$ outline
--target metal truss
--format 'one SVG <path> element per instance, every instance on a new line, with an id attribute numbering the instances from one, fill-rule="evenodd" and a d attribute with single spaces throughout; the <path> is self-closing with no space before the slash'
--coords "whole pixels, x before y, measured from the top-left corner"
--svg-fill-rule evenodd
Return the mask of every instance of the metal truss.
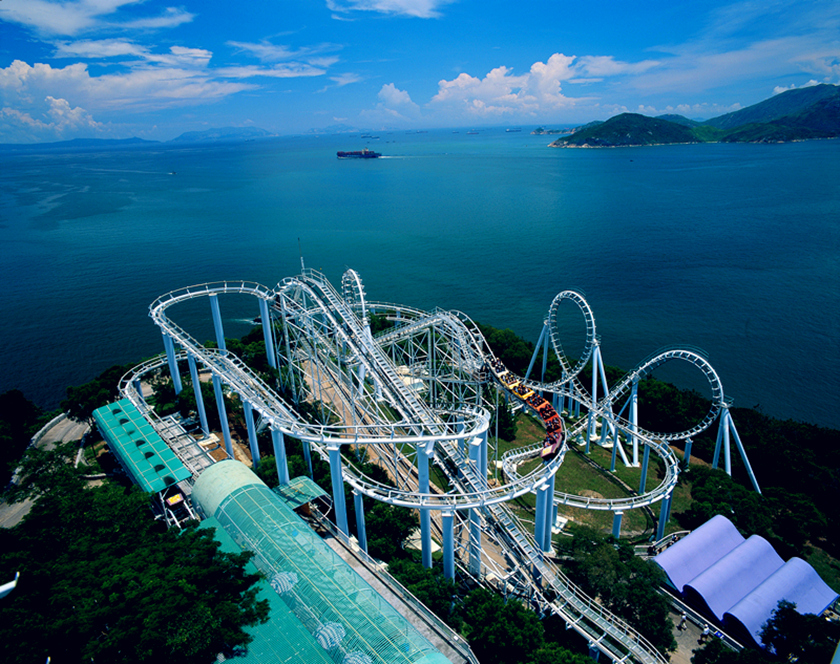
<path id="1" fill-rule="evenodd" d="M 617 512 L 668 498 L 677 481 L 678 463 L 667 442 L 693 435 L 709 426 L 724 404 L 719 378 L 701 353 L 688 349 L 669 349 L 647 359 L 610 391 L 603 376 L 604 396 L 585 390 L 577 377 L 593 361 L 593 375 L 603 374 L 594 317 L 582 294 L 564 290 L 552 302 L 538 349 L 552 346 L 562 366 L 563 380 L 552 383 L 522 379 L 524 385 L 589 413 L 589 422 L 581 421 L 567 431 L 566 440 L 588 440 L 595 418 L 602 421 L 602 438 L 611 434 L 616 450 L 621 439 L 638 443 L 664 460 L 667 475 L 655 490 L 624 499 L 600 500 L 554 492 L 553 479 L 564 459 L 566 448 L 526 473 L 518 474 L 523 461 L 539 458 L 541 445 L 508 452 L 502 459 L 507 482 L 500 485 L 487 481 L 490 365 L 497 362 L 476 325 L 461 312 L 435 310 L 430 312 L 396 304 L 369 301 L 358 273 L 348 269 L 337 291 L 322 273 L 304 269 L 301 275 L 284 279 L 273 289 L 248 281 L 207 283 L 166 293 L 150 306 L 150 315 L 163 334 L 172 378 L 179 387 L 177 360 L 185 356 L 212 371 L 214 382 L 235 393 L 274 435 L 294 437 L 330 463 L 335 495 L 345 481 L 358 493 L 389 504 L 420 509 L 425 560 L 431 530 L 444 544 L 444 568 L 448 554 L 462 573 L 529 602 L 541 613 L 556 613 L 614 661 L 667 662 L 648 641 L 573 585 L 546 557 L 542 549 L 505 504 L 526 493 L 553 494 L 544 503 L 542 519 L 558 503 Z M 682 434 L 654 434 L 641 429 L 631 407 L 638 381 L 665 361 L 689 361 L 711 381 L 715 405 L 703 421 Z M 217 296 L 227 293 L 248 294 L 258 300 L 273 377 L 259 376 L 226 349 Z M 166 315 L 169 307 L 199 297 L 209 297 L 219 349 L 206 348 Z M 563 301 L 571 301 L 585 314 L 586 338 L 583 354 L 573 365 L 564 354 L 557 330 L 558 308 Z M 393 486 L 376 481 L 362 472 L 362 460 L 384 467 Z M 430 461 L 449 483 L 444 492 L 428 480 Z M 370 322 L 373 315 L 386 319 L 391 326 L 373 337 Z"/>

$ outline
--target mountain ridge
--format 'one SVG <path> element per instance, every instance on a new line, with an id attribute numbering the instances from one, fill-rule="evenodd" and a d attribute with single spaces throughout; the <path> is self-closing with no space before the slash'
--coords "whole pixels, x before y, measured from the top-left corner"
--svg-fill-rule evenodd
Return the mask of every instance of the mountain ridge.
<path id="1" fill-rule="evenodd" d="M 748 107 L 702 122 L 693 121 L 678 115 L 667 115 L 652 117 L 631 113 L 618 114 L 600 124 L 588 123 L 551 142 L 550 147 L 622 147 L 686 143 L 725 142 L 761 142 L 765 143 L 840 137 L 840 86 L 823 84 L 806 88 L 790 90 Z"/>

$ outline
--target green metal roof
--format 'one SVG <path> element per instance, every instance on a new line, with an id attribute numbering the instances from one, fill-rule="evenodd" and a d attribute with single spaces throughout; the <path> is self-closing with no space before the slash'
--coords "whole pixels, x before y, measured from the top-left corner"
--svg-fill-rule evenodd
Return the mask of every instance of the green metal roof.
<path id="1" fill-rule="evenodd" d="M 264 578 L 258 582 L 258 600 L 268 600 L 270 606 L 269 619 L 266 623 L 243 628 L 253 639 L 245 651 L 227 660 L 241 664 L 334 664 L 334 662 L 318 644 L 315 639 Z M 220 542 L 222 551 L 233 553 L 240 553 L 241 549 L 214 517 L 202 521 L 201 527 L 214 528 L 214 538 Z M 257 569 L 250 561 L 245 568 L 248 573 L 257 573 Z"/>
<path id="2" fill-rule="evenodd" d="M 295 509 L 306 503 L 323 496 L 330 496 L 320 486 L 307 476 L 300 476 L 291 479 L 288 484 L 280 485 L 274 489 L 274 492 L 281 497 L 286 504 L 293 509 Z"/>
<path id="3" fill-rule="evenodd" d="M 272 588 L 335 663 L 357 662 L 367 664 L 450 664 L 449 660 L 421 635 L 414 626 L 380 595 L 312 530 L 278 495 L 273 492 L 247 467 L 235 460 L 223 460 L 205 470 L 197 480 L 192 493 L 194 504 L 200 505 L 205 514 L 215 518 L 238 545 L 255 553 L 254 563 L 267 577 Z"/>
<path id="4" fill-rule="evenodd" d="M 146 492 L 157 493 L 176 482 L 190 478 L 191 474 L 170 448 L 160 437 L 148 421 L 129 400 L 124 399 L 95 410 L 93 415 L 101 433 L 108 444 L 112 452 L 116 454 L 134 481 Z"/>

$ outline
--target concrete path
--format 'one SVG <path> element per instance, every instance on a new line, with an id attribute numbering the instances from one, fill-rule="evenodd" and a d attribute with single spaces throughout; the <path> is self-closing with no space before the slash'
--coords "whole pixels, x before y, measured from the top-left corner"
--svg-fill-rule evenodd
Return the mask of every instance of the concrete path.
<path id="1" fill-rule="evenodd" d="M 57 421 L 53 420 L 48 427 L 40 432 L 41 436 L 37 444 L 41 448 L 47 450 L 54 449 L 58 443 L 80 440 L 91 428 L 85 423 L 79 423 L 66 417 Z M 11 528 L 21 521 L 31 508 L 32 501 L 27 499 L 19 503 L 10 504 L 0 500 L 0 527 Z"/>

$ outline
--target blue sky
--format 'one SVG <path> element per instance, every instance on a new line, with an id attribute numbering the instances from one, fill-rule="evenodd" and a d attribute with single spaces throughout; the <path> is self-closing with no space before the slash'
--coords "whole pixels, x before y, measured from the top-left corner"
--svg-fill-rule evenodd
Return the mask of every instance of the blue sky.
<path id="1" fill-rule="evenodd" d="M 835 0 L 747 0 L 742 2 L 634 0 L 570 2 L 563 0 L 523 2 L 504 0 L 257 0 L 239 3 L 206 0 L 176 4 L 154 0 L 0 0 L 0 143 L 54 141 L 81 137 L 171 139 L 184 132 L 224 126 L 256 126 L 281 135 L 344 126 L 373 130 L 447 127 L 576 125 L 627 111 L 649 114 L 676 113 L 704 119 L 756 103 L 784 89 L 820 83 L 840 83 L 840 4 Z"/>

